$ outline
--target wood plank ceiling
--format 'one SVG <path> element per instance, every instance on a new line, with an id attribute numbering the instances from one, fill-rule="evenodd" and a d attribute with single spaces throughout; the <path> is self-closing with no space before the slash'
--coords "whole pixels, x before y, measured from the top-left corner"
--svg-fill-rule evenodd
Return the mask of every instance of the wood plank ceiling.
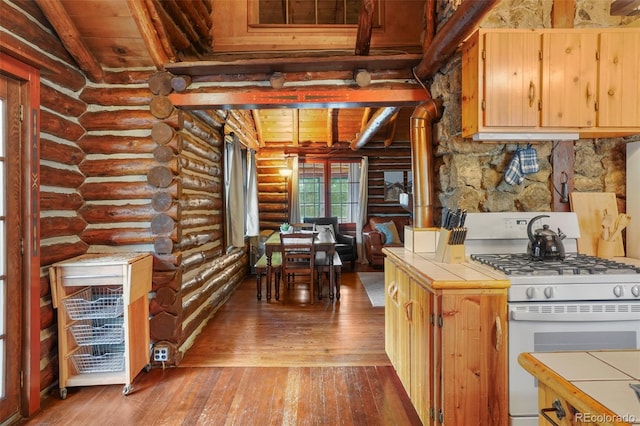
<path id="1" fill-rule="evenodd" d="M 88 8 L 86 0 L 35 0 L 69 52 L 92 82 L 101 82 L 104 77 L 104 70 L 110 69 L 155 67 L 162 70 L 168 64 L 208 61 L 218 67 L 218 72 L 233 66 L 233 62 L 243 58 L 242 68 L 247 72 L 257 73 L 269 68 L 272 72 L 276 63 L 285 72 L 289 56 L 262 54 L 258 52 L 225 59 L 225 54 L 216 54 L 212 48 L 213 4 L 211 0 L 92 0 Z M 283 147 L 319 144 L 330 147 L 341 142 L 353 143 L 377 109 L 363 106 L 356 108 L 274 109 L 253 110 L 260 147 L 270 146 Z M 370 50 L 373 0 L 362 0 L 362 4 L 354 55 L 333 52 L 329 66 L 322 56 L 305 64 L 306 72 L 321 71 L 348 69 L 364 68 L 377 58 Z M 395 126 L 395 120 L 408 120 L 413 107 L 403 107 L 383 124 L 376 135 L 390 145 L 396 137 L 408 141 L 407 126 Z M 420 50 L 382 59 L 387 70 L 402 68 L 406 76 L 420 61 Z M 610 14 L 633 15 L 640 13 L 640 0 L 612 0 Z M 436 32 L 433 28 L 427 28 L 424 43 L 428 43 Z M 435 0 L 425 0 L 427 7 L 435 9 Z M 272 73 L 272 84 L 276 89 L 278 74 Z M 434 25 L 427 12 L 426 27 Z M 359 78 L 366 80 L 369 75 L 353 76 L 360 84 Z M 415 18 L 417 25 L 422 21 Z"/>

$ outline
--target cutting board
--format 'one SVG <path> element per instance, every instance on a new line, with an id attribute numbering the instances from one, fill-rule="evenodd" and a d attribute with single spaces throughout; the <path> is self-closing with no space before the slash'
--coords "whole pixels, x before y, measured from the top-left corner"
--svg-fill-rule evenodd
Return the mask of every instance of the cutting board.
<path id="1" fill-rule="evenodd" d="M 615 193 L 576 192 L 572 192 L 570 196 L 571 210 L 577 214 L 581 236 L 577 241 L 578 253 L 595 256 L 597 252 L 598 241 L 600 237 L 602 229 L 601 225 L 604 215 L 605 208 L 608 213 L 617 216 L 618 212 L 616 197 Z M 624 256 L 624 248 L 622 239 L 620 237 L 616 243 L 614 256 Z"/>

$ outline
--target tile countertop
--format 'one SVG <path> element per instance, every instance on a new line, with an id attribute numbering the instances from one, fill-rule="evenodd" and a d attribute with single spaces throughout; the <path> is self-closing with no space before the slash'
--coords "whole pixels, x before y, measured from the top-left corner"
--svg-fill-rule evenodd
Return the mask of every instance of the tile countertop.
<path id="1" fill-rule="evenodd" d="M 640 350 L 621 351 L 552 352 L 544 353 L 521 353 L 518 359 L 520 364 L 530 373 L 573 406 L 580 412 L 607 419 L 603 424 L 640 424 L 640 401 L 629 384 L 640 384 Z"/>
<path id="2" fill-rule="evenodd" d="M 511 286 L 507 276 L 489 266 L 472 261 L 468 261 L 460 263 L 443 263 L 435 260 L 435 252 L 416 253 L 401 247 L 385 247 L 382 252 L 395 262 L 404 264 L 415 277 L 426 282 L 434 289 L 476 289 L 480 288 L 493 289 L 505 289 Z"/>

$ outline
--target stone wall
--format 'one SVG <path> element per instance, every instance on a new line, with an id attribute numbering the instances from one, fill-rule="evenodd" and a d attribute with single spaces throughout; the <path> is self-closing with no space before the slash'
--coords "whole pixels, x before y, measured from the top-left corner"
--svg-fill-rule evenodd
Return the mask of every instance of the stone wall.
<path id="1" fill-rule="evenodd" d="M 518 145 L 514 143 L 483 143 L 475 142 L 461 137 L 461 55 L 456 55 L 434 78 L 430 88 L 432 96 L 443 100 L 444 113 L 436 128 L 434 146 L 436 174 L 435 188 L 440 207 L 461 207 L 473 212 L 528 211 L 551 211 L 553 192 L 551 159 L 554 142 L 535 142 L 534 146 L 538 154 L 540 169 L 538 173 L 526 175 L 525 179 L 520 185 L 510 185 L 503 181 L 504 172 Z M 640 140 L 640 134 L 626 138 L 600 139 L 580 139 L 574 143 L 575 155 L 574 176 L 570 186 L 574 191 L 607 192 L 616 192 L 620 211 L 625 211 L 625 167 L 625 142 Z M 487 28 L 551 28 L 552 0 L 504 0 L 485 18 L 481 26 Z M 576 0 L 576 15 L 574 23 L 575 28 L 597 27 L 640 26 L 640 17 L 609 17 L 609 3 L 601 0 Z M 443 22 L 453 11 L 458 1 L 452 0 L 448 2 L 439 2 L 439 21 Z"/>

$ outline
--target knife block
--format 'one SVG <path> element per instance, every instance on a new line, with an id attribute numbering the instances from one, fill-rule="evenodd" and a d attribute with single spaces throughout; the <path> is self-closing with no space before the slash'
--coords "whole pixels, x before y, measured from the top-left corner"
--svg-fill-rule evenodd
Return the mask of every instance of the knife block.
<path id="1" fill-rule="evenodd" d="M 463 263 L 466 259 L 465 248 L 464 244 L 453 245 L 448 243 L 450 237 L 451 231 L 445 228 L 441 228 L 435 255 L 435 260 L 439 262 L 455 264 L 456 263 Z"/>

